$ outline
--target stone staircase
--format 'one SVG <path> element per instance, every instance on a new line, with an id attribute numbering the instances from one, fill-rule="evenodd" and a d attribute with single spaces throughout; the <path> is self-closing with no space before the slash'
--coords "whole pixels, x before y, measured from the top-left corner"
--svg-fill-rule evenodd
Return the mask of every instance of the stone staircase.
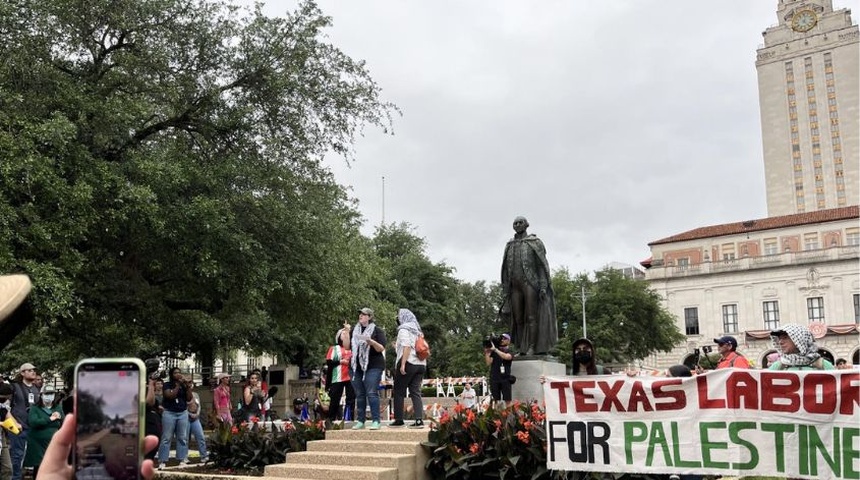
<path id="1" fill-rule="evenodd" d="M 429 429 L 389 428 L 385 426 L 380 430 L 372 431 L 367 429 L 355 431 L 350 429 L 348 422 L 345 430 L 327 430 L 325 440 L 307 442 L 307 451 L 287 453 L 286 463 L 266 466 L 264 475 L 266 479 L 291 480 L 431 480 L 424 467 L 429 455 L 420 443 L 428 439 Z"/>

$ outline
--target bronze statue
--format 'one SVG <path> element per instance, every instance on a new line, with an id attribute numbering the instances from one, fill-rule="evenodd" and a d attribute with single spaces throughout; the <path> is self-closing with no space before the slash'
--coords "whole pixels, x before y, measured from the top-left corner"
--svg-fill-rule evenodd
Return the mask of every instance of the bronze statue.
<path id="1" fill-rule="evenodd" d="M 528 220 L 520 215 L 513 220 L 514 238 L 507 242 L 503 259 L 501 277 L 501 286 L 503 294 L 503 304 L 500 311 L 503 316 L 510 316 L 512 342 L 521 354 L 530 355 L 546 355 L 556 346 L 558 335 L 554 298 L 544 243 L 537 236 L 527 234 Z"/>

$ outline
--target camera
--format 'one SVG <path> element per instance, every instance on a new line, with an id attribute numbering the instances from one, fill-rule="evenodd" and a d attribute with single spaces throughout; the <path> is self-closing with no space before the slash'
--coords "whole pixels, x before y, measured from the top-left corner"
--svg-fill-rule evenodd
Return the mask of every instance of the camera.
<path id="1" fill-rule="evenodd" d="M 497 335 L 493 333 L 485 337 L 482 342 L 483 348 L 491 348 L 495 345 L 497 348 L 501 344 L 502 340 L 501 335 Z"/>
<path id="2" fill-rule="evenodd" d="M 711 359 L 710 355 L 713 351 L 713 347 L 709 345 L 705 345 L 700 348 L 695 348 L 693 352 L 693 366 L 701 366 L 704 368 L 712 369 L 716 367 L 716 366 Z M 704 357 L 705 365 L 701 365 L 701 361 Z"/>
<path id="3" fill-rule="evenodd" d="M 146 376 L 149 380 L 165 379 L 168 373 L 164 370 L 160 370 L 160 366 L 161 362 L 158 358 L 149 358 L 144 361 Z"/>

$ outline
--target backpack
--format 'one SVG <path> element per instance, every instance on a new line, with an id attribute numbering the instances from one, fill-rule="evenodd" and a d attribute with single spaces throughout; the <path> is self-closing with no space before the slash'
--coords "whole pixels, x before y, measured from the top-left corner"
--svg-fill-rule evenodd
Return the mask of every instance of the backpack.
<path id="1" fill-rule="evenodd" d="M 430 346 L 426 341 L 422 332 L 418 337 L 415 344 L 415 352 L 417 357 L 421 360 L 425 360 L 431 355 Z"/>

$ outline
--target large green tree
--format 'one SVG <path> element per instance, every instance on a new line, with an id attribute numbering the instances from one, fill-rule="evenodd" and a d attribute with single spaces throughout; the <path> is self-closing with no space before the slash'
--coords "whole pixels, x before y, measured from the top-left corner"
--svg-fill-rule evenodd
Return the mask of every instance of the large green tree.
<path id="1" fill-rule="evenodd" d="M 351 200 L 319 161 L 332 150 L 349 158 L 352 139 L 366 124 L 388 128 L 394 107 L 380 100 L 380 90 L 364 66 L 325 41 L 322 31 L 332 22 L 309 0 L 281 18 L 267 18 L 258 7 L 246 12 L 224 2 L 201 0 L 16 0 L 0 3 L 0 206 L 0 272 L 26 271 L 34 279 L 37 321 L 3 354 L 3 367 L 25 358 L 49 367 L 82 355 L 198 353 L 207 361 L 217 349 L 237 347 L 278 353 L 295 362 L 319 350 L 330 329 L 307 326 L 328 325 L 335 329 L 346 313 L 376 295 L 370 286 L 383 271 L 368 241 L 359 234 L 360 219 Z"/>
<path id="2" fill-rule="evenodd" d="M 662 298 L 645 282 L 626 277 L 618 270 L 608 268 L 595 272 L 593 278 L 583 274 L 572 277 L 567 269 L 563 268 L 554 272 L 552 281 L 555 293 L 562 340 L 559 344 L 559 357 L 570 366 L 572 342 L 582 336 L 582 290 L 586 292 L 585 309 L 587 338 L 594 343 L 598 358 L 603 362 L 625 362 L 646 357 L 659 351 L 669 351 L 685 338 L 678 330 L 674 318 L 663 306 Z"/>

